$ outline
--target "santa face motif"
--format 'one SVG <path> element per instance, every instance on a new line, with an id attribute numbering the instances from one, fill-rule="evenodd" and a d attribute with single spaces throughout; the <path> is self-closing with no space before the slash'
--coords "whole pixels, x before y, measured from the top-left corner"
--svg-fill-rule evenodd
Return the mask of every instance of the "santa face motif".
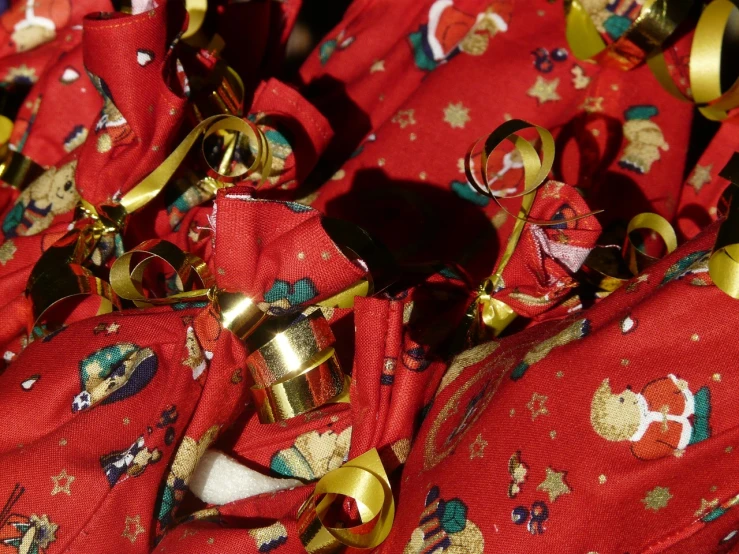
<path id="1" fill-rule="evenodd" d="M 415 53 L 415 61 L 419 69 L 430 71 L 460 52 L 477 56 L 481 55 L 487 50 L 490 39 L 498 33 L 507 31 L 512 9 L 511 4 L 505 0 L 499 0 L 491 4 L 485 12 L 476 15 L 466 13 L 455 6 L 453 0 L 436 0 L 429 10 L 428 23 L 420 27 L 418 31 L 409 35 L 409 40 Z"/>
<path id="2" fill-rule="evenodd" d="M 17 52 L 25 52 L 33 49 L 56 38 L 58 29 L 68 24 L 71 13 L 71 4 L 69 0 L 28 0 L 24 2 L 17 3 L 2 17 L 2 25 L 11 35 L 11 40 Z"/>

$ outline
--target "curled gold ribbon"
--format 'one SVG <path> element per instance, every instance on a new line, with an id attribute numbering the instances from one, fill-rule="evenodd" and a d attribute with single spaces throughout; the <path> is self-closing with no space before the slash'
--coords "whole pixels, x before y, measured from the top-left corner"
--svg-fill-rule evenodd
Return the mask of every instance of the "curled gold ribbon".
<path id="1" fill-rule="evenodd" d="M 340 552 L 346 547 L 361 549 L 372 549 L 378 547 L 388 536 L 392 528 L 395 512 L 394 500 L 389 480 L 376 449 L 372 449 L 324 475 L 316 484 L 315 491 L 298 511 L 298 529 L 301 541 L 309 554 L 331 554 Z M 362 523 L 354 527 L 342 527 L 325 525 L 324 520 L 333 504 L 344 497 L 352 498 L 356 504 Z"/>
<path id="2" fill-rule="evenodd" d="M 704 9 L 697 23 L 691 45 L 689 68 L 689 86 L 692 97 L 685 96 L 675 84 L 669 72 L 664 55 L 659 53 L 649 58 L 648 64 L 653 74 L 664 88 L 673 96 L 680 100 L 695 103 L 702 114 L 708 119 L 719 121 L 728 118 L 728 112 L 739 105 L 739 78 L 734 82 L 728 90 L 724 91 L 721 85 L 721 72 L 722 50 L 725 32 L 731 20 L 732 12 L 739 7 L 739 0 L 713 0 Z"/>
<path id="3" fill-rule="evenodd" d="M 739 203 L 736 189 L 739 185 L 739 153 L 735 153 L 719 175 L 731 182 L 729 205 L 725 221 L 721 224 L 713 250 L 708 264 L 710 277 L 716 286 L 732 298 L 739 299 Z"/>
<path id="4" fill-rule="evenodd" d="M 208 289 L 214 285 L 215 281 L 206 264 L 200 258 L 184 252 L 175 245 L 165 240 L 153 239 L 144 242 L 121 256 L 114 262 L 110 272 L 110 282 L 119 297 L 133 301 L 136 306 L 140 307 L 206 298 Z M 177 275 L 176 284 L 180 292 L 163 298 L 148 297 L 144 294 L 143 279 L 146 268 L 153 260 L 161 260 L 173 268 Z M 194 289 L 196 278 L 199 282 L 200 287 Z M 130 266 L 137 257 L 137 263 L 132 267 Z"/>
<path id="5" fill-rule="evenodd" d="M 607 66 L 627 70 L 632 69 L 646 60 L 648 56 L 658 50 L 690 12 L 693 0 L 645 0 L 637 17 L 628 29 L 610 45 L 606 44 L 586 10 L 579 0 L 567 0 L 565 4 L 566 24 L 566 37 L 571 50 L 576 57 L 581 60 L 590 59 Z"/>
<path id="6" fill-rule="evenodd" d="M 34 323 L 39 321 L 48 307 L 54 305 L 48 291 L 39 289 L 47 286 L 51 279 L 41 279 L 45 275 L 53 276 L 60 266 L 68 264 L 82 265 L 91 254 L 100 238 L 107 233 L 119 232 L 125 228 L 128 215 L 144 206 L 159 194 L 172 177 L 195 143 L 215 133 L 230 131 L 248 137 L 256 146 L 253 164 L 239 175 L 231 176 L 210 166 L 209 172 L 214 191 L 257 171 L 261 173 L 261 183 L 269 177 L 271 166 L 271 152 L 264 133 L 252 123 L 231 115 L 217 115 L 204 120 L 193 129 L 170 155 L 153 171 L 121 198 L 118 204 L 102 206 L 98 209 L 84 200 L 79 203 L 78 214 L 80 218 L 73 229 L 43 253 L 31 273 L 26 289 L 27 297 L 31 300 Z M 135 293 L 137 279 L 143 274 L 144 264 L 140 269 L 141 275 L 122 270 L 119 275 L 133 278 L 133 290 L 117 282 L 115 287 L 97 287 L 105 294 L 111 293 L 116 289 L 122 289 L 134 302 L 157 303 L 154 299 L 145 299 Z M 121 305 L 113 294 L 104 305 L 112 308 Z M 249 320 L 255 318 L 261 311 L 254 305 Z M 195 293 L 183 290 L 180 300 Z M 89 288 L 79 290 L 76 294 L 88 294 Z M 243 318 L 236 317 L 235 322 L 243 324 Z M 182 269 L 189 267 L 193 264 L 185 264 Z M 245 304 L 243 300 L 235 304 Z"/>
<path id="7" fill-rule="evenodd" d="M 666 254 L 672 253 L 677 247 L 677 237 L 672 225 L 663 217 L 654 213 L 646 212 L 634 216 L 627 225 L 624 249 L 620 252 L 616 247 L 597 246 L 593 249 L 586 260 L 584 265 L 594 278 L 599 288 L 607 292 L 611 292 L 621 287 L 624 283 L 640 273 L 661 259 L 647 253 L 639 246 L 633 243 L 630 238 L 631 233 L 637 230 L 645 229 L 653 232 L 660 236 L 665 246 Z"/>
<path id="8" fill-rule="evenodd" d="M 593 212 L 576 216 L 565 221 L 540 220 L 528 217 L 528 208 L 525 214 L 517 215 L 511 212 L 500 203 L 500 199 L 505 198 L 528 197 L 544 184 L 551 170 L 555 155 L 555 144 L 551 133 L 543 127 L 518 119 L 511 119 L 498 127 L 484 139 L 484 144 L 481 154 L 480 180 L 473 169 L 472 158 L 483 139 L 478 139 L 467 151 L 464 161 L 464 169 L 467 180 L 478 192 L 493 199 L 500 208 L 513 218 L 526 222 L 544 226 L 561 224 L 585 218 L 600 212 Z M 524 187 L 521 192 L 505 194 L 492 189 L 488 165 L 490 156 L 495 149 L 506 140 L 512 144 L 522 159 L 524 175 Z M 541 159 L 534 144 L 515 133 L 530 128 L 535 129 L 541 142 Z"/>
<path id="9" fill-rule="evenodd" d="M 208 7 L 207 0 L 186 0 L 185 4 L 189 17 L 187 29 L 182 33 L 182 38 L 186 39 L 194 35 L 199 31 L 203 24 Z"/>
<path id="10" fill-rule="evenodd" d="M 162 239 L 153 239 L 142 243 L 116 260 L 111 268 L 110 281 L 112 289 L 121 298 L 133 301 L 137 307 L 209 300 L 222 327 L 230 331 L 241 340 L 248 338 L 264 320 L 266 315 L 251 298 L 241 293 L 225 291 L 217 288 L 213 277 L 205 262 L 197 256 L 185 252 L 175 245 Z M 146 266 L 154 260 L 161 260 L 174 269 L 177 276 L 176 282 L 179 292 L 159 298 L 154 297 L 145 290 L 143 277 Z M 194 288 L 199 284 L 201 288 Z"/>
<path id="11" fill-rule="evenodd" d="M 266 181 L 270 175 L 272 155 L 265 135 L 256 125 L 249 121 L 228 115 L 217 115 L 208 118 L 199 123 L 161 164 L 123 197 L 120 201 L 120 205 L 129 213 L 133 212 L 146 204 L 159 194 L 172 177 L 198 139 L 204 139 L 217 132 L 228 131 L 244 134 L 256 145 L 256 152 L 252 165 L 239 175 L 233 176 L 220 172 L 216 168 L 210 167 L 209 174 L 221 183 L 232 183 L 239 180 L 243 180 L 249 174 L 259 171 L 261 176 L 260 184 Z"/>
<path id="12" fill-rule="evenodd" d="M 537 219 L 529 217 L 538 188 L 544 184 L 551 170 L 555 156 L 555 145 L 553 137 L 547 129 L 522 120 L 512 119 L 499 126 L 486 138 L 481 154 L 480 181 L 473 170 L 472 158 L 478 146 L 484 139 L 479 139 L 469 148 L 465 157 L 464 167 L 467 180 L 478 192 L 493 199 L 504 212 L 516 219 L 504 251 L 492 276 L 485 280 L 480 287 L 476 302 L 477 312 L 475 329 L 477 334 L 477 341 L 486 339 L 491 332 L 494 337 L 499 335 L 516 317 L 515 311 L 503 302 L 491 296 L 501 284 L 502 273 L 512 257 L 526 223 L 530 223 L 543 226 L 556 225 L 578 220 L 600 213 L 596 211 L 576 216 L 570 219 L 554 221 Z M 505 140 L 512 144 L 521 157 L 524 174 L 524 187 L 521 192 L 513 194 L 502 194 L 492 189 L 488 166 L 490 155 Z M 535 129 L 541 142 L 541 157 L 533 143 L 515 134 L 529 128 Z M 499 198 L 514 198 L 522 196 L 522 202 L 517 215 L 512 213 L 499 202 Z"/>
<path id="13" fill-rule="evenodd" d="M 29 323 L 29 329 L 33 330 L 43 323 L 43 315 L 72 299 L 82 300 L 83 296 L 98 298 L 100 304 L 96 315 L 108 314 L 115 308 L 120 310 L 120 303 L 107 282 L 93 275 L 91 271 L 77 264 L 66 264 L 59 267 L 54 274 L 46 273 L 38 280 L 30 295 L 33 308 L 32 313 L 32 319 Z"/>

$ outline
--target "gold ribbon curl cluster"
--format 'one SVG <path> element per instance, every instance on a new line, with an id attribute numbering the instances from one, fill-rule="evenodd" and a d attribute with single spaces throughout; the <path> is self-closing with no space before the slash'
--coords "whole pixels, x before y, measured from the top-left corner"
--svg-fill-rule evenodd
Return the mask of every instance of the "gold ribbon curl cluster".
<path id="1" fill-rule="evenodd" d="M 739 106 L 739 78 L 725 91 L 721 85 L 721 65 L 723 41 L 733 13 L 739 6 L 739 0 L 714 0 L 707 4 L 701 13 L 695 28 L 690 51 L 689 74 L 689 87 L 691 96 L 686 96 L 677 86 L 670 75 L 663 52 L 664 45 L 697 6 L 696 0 L 645 0 L 638 16 L 623 35 L 610 44 L 606 44 L 589 15 L 579 0 L 567 0 L 565 4 L 566 16 L 566 36 L 573 54 L 580 60 L 592 60 L 603 65 L 628 70 L 646 62 L 659 83 L 673 96 L 680 100 L 694 103 L 702 114 L 709 119 L 719 121 L 726 119 L 730 111 Z"/>

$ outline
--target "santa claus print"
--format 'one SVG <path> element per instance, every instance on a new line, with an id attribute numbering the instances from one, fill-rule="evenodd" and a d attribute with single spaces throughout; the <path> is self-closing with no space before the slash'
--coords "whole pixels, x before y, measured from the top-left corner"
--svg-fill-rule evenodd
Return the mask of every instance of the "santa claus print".
<path id="1" fill-rule="evenodd" d="M 69 0 L 28 0 L 24 2 L 17 2 L 2 18 L 2 24 L 11 37 L 11 41 L 17 52 L 27 51 L 54 39 L 58 28 L 64 27 L 68 23 L 71 12 L 71 4 Z"/>

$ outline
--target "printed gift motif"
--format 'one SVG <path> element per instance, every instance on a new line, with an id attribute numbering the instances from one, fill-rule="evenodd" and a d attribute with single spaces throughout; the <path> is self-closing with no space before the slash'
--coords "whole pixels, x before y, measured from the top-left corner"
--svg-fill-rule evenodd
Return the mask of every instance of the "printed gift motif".
<path id="1" fill-rule="evenodd" d="M 4 521 L 0 520 L 0 554 L 44 554 L 51 543 L 56 540 L 56 533 L 58 526 L 50 521 L 47 515 L 38 516 L 34 514 L 27 516 L 15 514 L 9 514 Z"/>
<path id="2" fill-rule="evenodd" d="M 472 522 L 467 519 L 468 506 L 458 498 L 446 501 L 440 497 L 439 487 L 433 487 L 429 492 L 426 499 L 426 506 L 420 517 L 419 525 L 413 532 L 409 541 L 402 554 L 441 554 L 445 553 L 454 554 L 482 554 L 484 550 L 484 538 L 478 527 Z"/>
<path id="3" fill-rule="evenodd" d="M 710 401 L 710 390 L 705 386 L 693 393 L 689 390 L 687 382 L 671 374 L 666 377 L 648 383 L 639 394 L 628 388 L 619 394 L 612 393 L 609 379 L 605 379 L 594 394 L 591 409 L 591 422 L 594 429 L 601 437 L 611 441 L 630 441 L 632 454 L 641 460 L 650 460 L 672 455 L 688 446 L 708 439 L 711 435 L 709 420 L 711 410 Z"/>

